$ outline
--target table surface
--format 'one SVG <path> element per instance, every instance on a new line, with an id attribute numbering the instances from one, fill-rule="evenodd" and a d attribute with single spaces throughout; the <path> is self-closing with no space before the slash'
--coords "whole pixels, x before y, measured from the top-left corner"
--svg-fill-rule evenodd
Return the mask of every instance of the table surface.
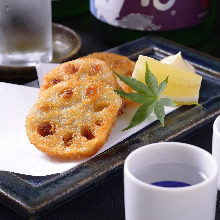
<path id="1" fill-rule="evenodd" d="M 123 177 L 123 173 L 119 173 L 118 175 L 109 179 L 77 197 L 68 202 L 40 218 L 40 220 L 50 220 L 57 219 L 55 220 L 63 219 L 67 220 L 71 219 L 88 220 L 97 220 L 101 219 L 110 220 L 120 220 L 125 219 L 124 214 Z M 54 22 L 60 23 L 73 29 L 82 37 L 82 45 L 81 56 L 97 51 L 104 51 L 110 49 L 110 47 L 107 43 L 97 36 L 93 29 L 92 16 L 89 12 L 62 20 L 57 20 Z M 209 38 L 195 46 L 192 47 L 197 50 L 219 58 L 220 58 L 220 42 L 219 44 L 220 36 L 220 14 L 217 13 L 216 23 L 214 33 Z M 207 150 L 207 151 L 211 152 L 212 126 L 210 126 L 205 128 L 186 140 L 184 142 L 196 145 Z M 2 204 L 0 204 L 0 220 L 23 220 L 24 218 L 9 208 Z M 220 213 L 217 213 L 216 220 L 220 219 Z M 220 9 L 220 0 L 217 7 L 217 9 Z"/>

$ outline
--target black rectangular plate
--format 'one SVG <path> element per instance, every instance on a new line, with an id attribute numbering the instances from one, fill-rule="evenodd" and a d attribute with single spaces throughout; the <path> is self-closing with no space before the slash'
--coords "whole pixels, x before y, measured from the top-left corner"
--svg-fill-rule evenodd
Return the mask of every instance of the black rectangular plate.
<path id="1" fill-rule="evenodd" d="M 165 117 L 165 128 L 161 127 L 160 123 L 157 121 L 131 136 L 124 141 L 114 146 L 108 150 L 85 162 L 74 168 L 60 174 L 42 177 L 36 177 L 17 174 L 4 171 L 0 171 L 0 201 L 26 217 L 39 217 L 58 206 L 117 174 L 122 172 L 124 162 L 127 156 L 134 150 L 146 144 L 163 141 L 182 141 L 188 137 L 206 126 L 209 126 L 220 113 L 220 60 L 216 58 L 201 53 L 191 49 L 157 37 L 150 36 L 120 46 L 107 51 L 127 56 L 136 62 L 139 54 L 150 56 L 159 60 L 164 57 L 175 54 L 181 50 L 183 58 L 189 61 L 195 66 L 197 73 L 203 76 L 199 102 L 203 105 L 203 108 L 198 106 L 183 106 Z"/>

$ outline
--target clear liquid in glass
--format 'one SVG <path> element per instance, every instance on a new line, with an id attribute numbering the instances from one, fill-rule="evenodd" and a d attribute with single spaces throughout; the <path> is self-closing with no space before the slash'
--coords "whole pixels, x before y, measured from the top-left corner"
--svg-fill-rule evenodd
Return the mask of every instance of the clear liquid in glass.
<path id="1" fill-rule="evenodd" d="M 172 163 L 168 163 L 166 164 L 158 164 L 149 166 L 145 168 L 143 168 L 135 174 L 136 178 L 146 183 L 147 183 L 163 187 L 185 187 L 197 184 L 203 182 L 206 178 L 207 180 L 206 174 L 201 171 L 195 167 L 188 165 L 184 164 Z"/>
<path id="2" fill-rule="evenodd" d="M 36 64 L 40 62 L 50 62 L 52 58 L 52 32 L 51 9 L 51 0 L 39 0 L 35 1 L 23 0 L 16 1 L 12 0 L 0 0 L 0 64 L 6 66 L 31 66 Z"/>

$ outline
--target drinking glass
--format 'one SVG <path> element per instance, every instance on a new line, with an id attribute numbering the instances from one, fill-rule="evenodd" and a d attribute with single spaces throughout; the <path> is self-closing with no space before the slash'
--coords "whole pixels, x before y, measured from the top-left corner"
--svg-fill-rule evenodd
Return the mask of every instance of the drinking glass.
<path id="1" fill-rule="evenodd" d="M 52 57 L 52 29 L 51 6 L 51 0 L 0 0 L 0 65 L 9 66 L 32 66 L 38 63 L 42 62 L 46 63 L 51 61 Z"/>
<path id="2" fill-rule="evenodd" d="M 172 142 L 162 142 L 144 146 L 131 153 L 126 159 L 124 167 L 124 180 L 125 208 L 126 220 L 187 220 L 215 220 L 217 192 L 217 178 L 218 168 L 216 162 L 210 153 L 198 147 L 184 143 Z"/>

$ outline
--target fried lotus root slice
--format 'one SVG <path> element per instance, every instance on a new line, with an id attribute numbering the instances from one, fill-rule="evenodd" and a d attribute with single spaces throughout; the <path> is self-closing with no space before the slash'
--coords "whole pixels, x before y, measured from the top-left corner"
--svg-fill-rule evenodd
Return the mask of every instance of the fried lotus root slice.
<path id="1" fill-rule="evenodd" d="M 104 82 L 111 86 L 114 89 L 118 89 L 119 85 L 115 75 L 105 62 L 98 59 L 85 57 L 81 58 L 61 64 L 57 67 L 45 75 L 43 80 L 42 87 L 41 85 L 39 96 L 46 90 L 51 87 L 63 81 L 66 81 L 74 79 L 75 80 L 85 80 L 88 76 L 93 78 L 96 80 Z"/>
<path id="2" fill-rule="evenodd" d="M 100 59 L 101 60 L 105 61 L 111 69 L 115 71 L 117 73 L 124 76 L 130 76 L 131 78 L 134 69 L 135 67 L 135 62 L 130 60 L 128 57 L 116 54 L 105 52 L 94 52 L 96 53 L 89 54 L 87 57 Z M 120 88 L 126 92 L 133 92 L 133 91 L 130 87 L 125 84 L 119 79 L 117 78 L 119 85 Z"/>
<path id="3" fill-rule="evenodd" d="M 64 81 L 46 90 L 31 109 L 26 119 L 26 132 L 30 142 L 40 150 L 50 155 L 73 159 L 90 157 L 100 150 L 107 140 L 117 119 L 117 116 L 123 107 L 124 102 L 120 96 L 114 92 L 111 86 L 108 85 L 99 81 L 93 81 L 87 80 L 85 81 Z M 64 91 L 68 91 L 66 96 Z"/>

